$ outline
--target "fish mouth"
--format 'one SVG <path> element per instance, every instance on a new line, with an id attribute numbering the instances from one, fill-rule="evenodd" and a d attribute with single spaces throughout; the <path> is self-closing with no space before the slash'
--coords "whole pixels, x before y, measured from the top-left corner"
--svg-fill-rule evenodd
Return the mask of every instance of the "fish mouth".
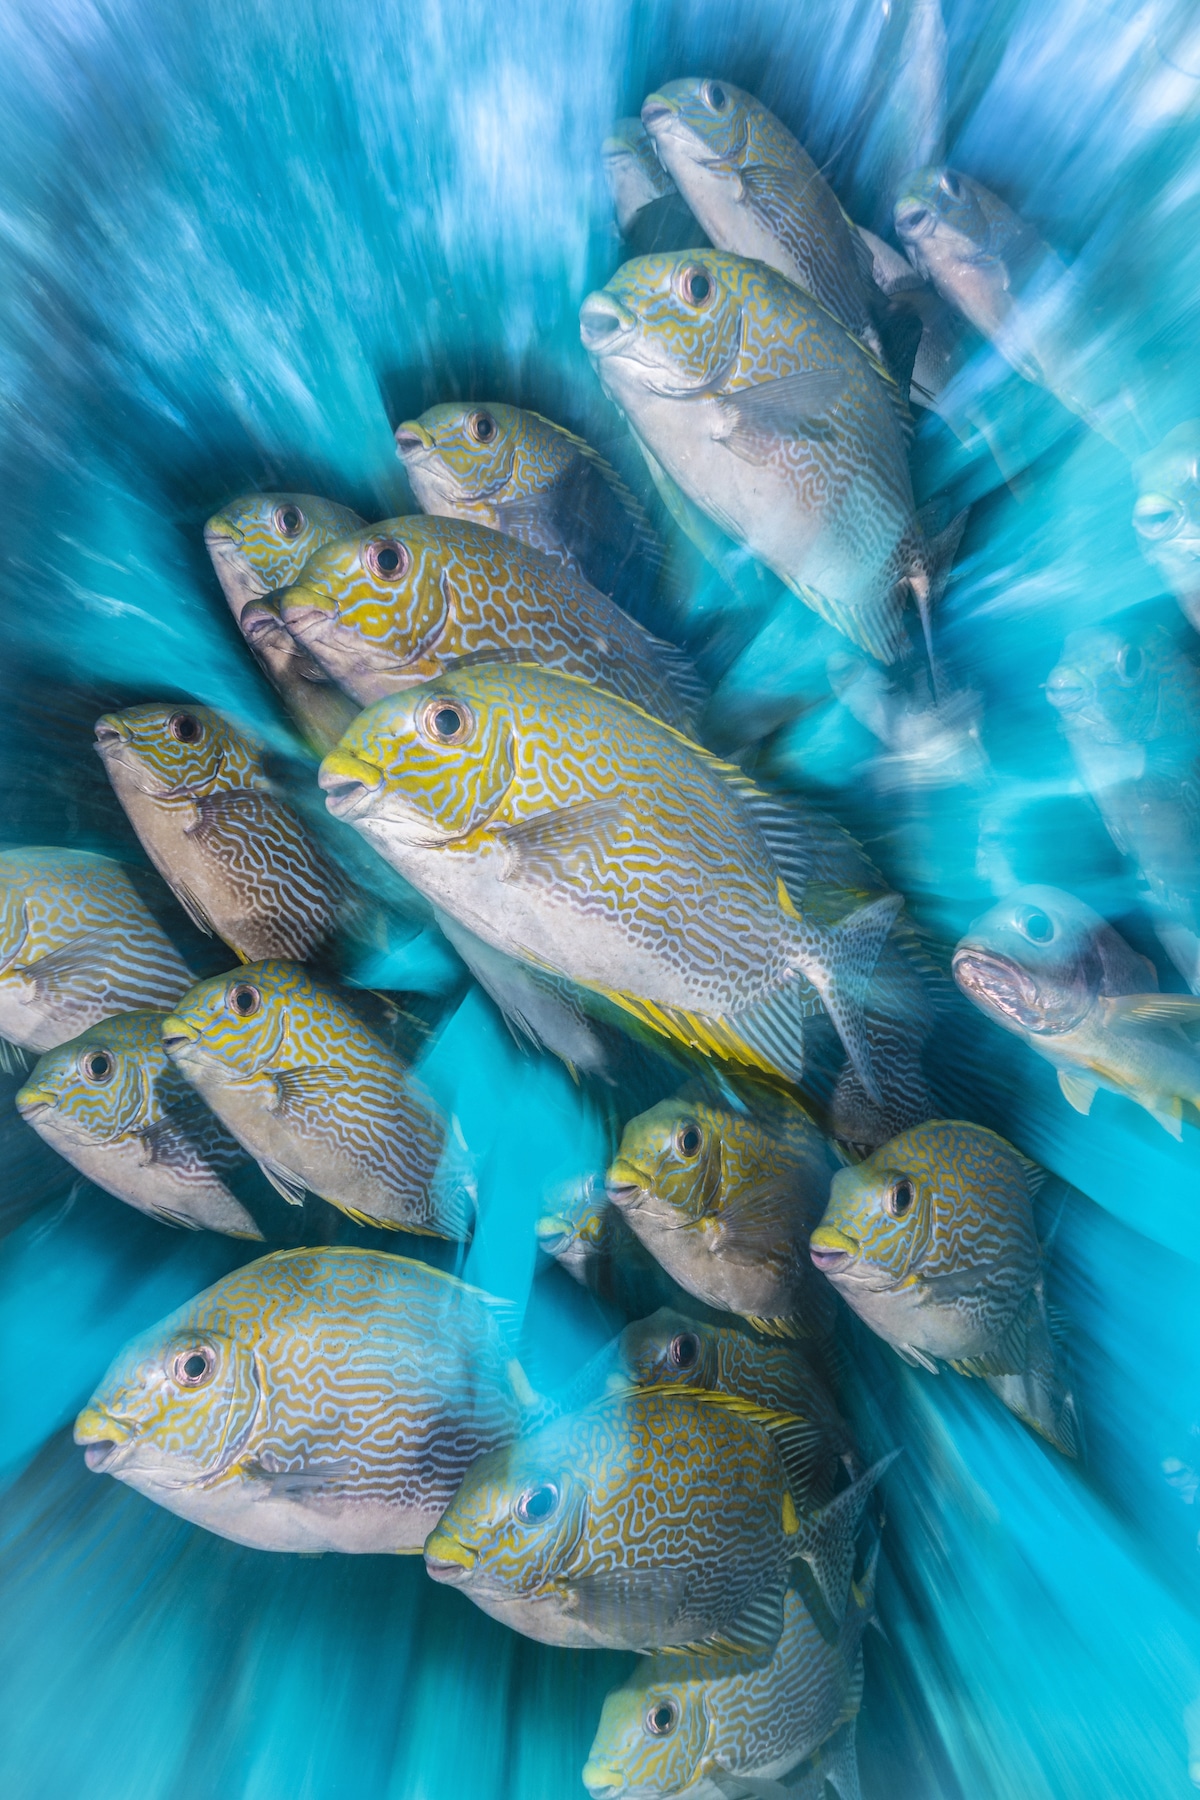
<path id="1" fill-rule="evenodd" d="M 1090 686 L 1078 672 L 1067 668 L 1057 668 L 1052 671 L 1045 684 L 1046 700 L 1061 713 L 1078 711 L 1086 702 L 1091 692 Z"/>
<path id="2" fill-rule="evenodd" d="M 656 127 L 660 128 L 668 121 L 677 115 L 678 111 L 676 104 L 660 93 L 651 93 L 642 105 L 640 116 L 644 127 L 652 136 Z"/>
<path id="3" fill-rule="evenodd" d="M 560 1215 L 549 1215 L 538 1219 L 535 1224 L 534 1231 L 539 1247 L 549 1255 L 556 1256 L 574 1234 L 570 1222 Z"/>
<path id="4" fill-rule="evenodd" d="M 57 1096 L 48 1089 L 33 1087 L 21 1087 L 14 1097 L 14 1103 L 22 1118 L 31 1123 L 36 1119 L 55 1109 Z"/>
<path id="5" fill-rule="evenodd" d="M 447 1585 L 458 1585 L 466 1582 L 473 1573 L 477 1556 L 457 1539 L 436 1529 L 425 1542 L 424 1558 L 428 1574 L 433 1579 Z"/>
<path id="6" fill-rule="evenodd" d="M 244 532 L 231 522 L 219 517 L 214 517 L 207 522 L 204 528 L 204 542 L 210 553 L 227 554 L 232 550 L 240 548 L 244 541 Z"/>
<path id="7" fill-rule="evenodd" d="M 119 1453 L 136 1435 L 136 1429 L 101 1408 L 89 1407 L 79 1414 L 75 1422 L 73 1436 L 76 1443 L 85 1447 L 85 1463 L 92 1472 L 102 1473 L 110 1470 Z"/>
<path id="8" fill-rule="evenodd" d="M 130 741 L 130 732 L 114 715 L 102 715 L 94 725 L 95 748 L 102 756 L 110 749 Z"/>
<path id="9" fill-rule="evenodd" d="M 162 1023 L 162 1040 L 164 1049 L 168 1055 L 177 1054 L 198 1040 L 200 1032 L 172 1013 Z"/>
<path id="10" fill-rule="evenodd" d="M 383 783 L 382 772 L 376 767 L 346 752 L 333 751 L 324 759 L 318 772 L 318 784 L 325 794 L 327 810 L 335 817 L 341 819 L 352 818 L 366 810 Z"/>
<path id="11" fill-rule="evenodd" d="M 610 1167 L 605 1176 L 605 1192 L 609 1201 L 620 1207 L 627 1207 L 636 1203 L 645 1192 L 649 1184 L 647 1174 L 628 1161 L 618 1158 Z"/>
<path id="12" fill-rule="evenodd" d="M 583 1784 L 594 1800 L 613 1800 L 625 1791 L 625 1783 L 622 1771 L 613 1765 L 589 1761 L 584 1766 L 581 1776 Z"/>
<path id="13" fill-rule="evenodd" d="M 434 442 L 430 434 L 417 421 L 405 421 L 398 426 L 394 434 L 398 458 L 405 461 L 420 454 L 434 449 Z"/>
<path id="14" fill-rule="evenodd" d="M 321 623 L 336 619 L 338 612 L 337 603 L 329 594 L 313 586 L 297 584 L 282 591 L 280 598 L 280 615 L 288 632 L 300 638 Z"/>
<path id="15" fill-rule="evenodd" d="M 602 293 L 597 293 L 587 297 L 580 310 L 579 320 L 581 341 L 590 354 L 608 355 L 631 335 L 635 322 L 629 313 L 614 299 Z"/>
<path id="16" fill-rule="evenodd" d="M 1045 1011 L 1039 1002 L 1037 984 L 1019 964 L 999 954 L 969 943 L 958 946 L 952 957 L 952 974 L 960 989 L 985 1010 L 1011 1020 L 1023 1029 L 1034 1031 L 1044 1030 L 1046 1023 Z"/>
<path id="17" fill-rule="evenodd" d="M 917 200 L 901 200 L 895 207 L 894 224 L 897 234 L 903 238 L 916 241 L 931 235 L 936 228 L 937 218 L 931 210 Z"/>
<path id="18" fill-rule="evenodd" d="M 834 1227 L 818 1226 L 810 1237 L 810 1257 L 815 1267 L 822 1273 L 828 1276 L 846 1268 L 859 1255 L 859 1245 L 857 1241 Z"/>

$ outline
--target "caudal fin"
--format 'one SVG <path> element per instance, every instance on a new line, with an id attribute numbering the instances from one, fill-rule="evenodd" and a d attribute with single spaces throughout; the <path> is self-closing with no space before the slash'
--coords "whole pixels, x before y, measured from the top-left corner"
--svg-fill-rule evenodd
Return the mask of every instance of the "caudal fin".
<path id="1" fill-rule="evenodd" d="M 840 1621 L 846 1614 L 855 1557 L 855 1541 L 866 1502 L 876 1483 L 901 1453 L 896 1449 L 877 1462 L 861 1477 L 826 1506 L 802 1520 L 793 1553 L 807 1563 L 833 1619 Z"/>
<path id="2" fill-rule="evenodd" d="M 903 896 L 891 894 L 866 904 L 827 930 L 806 919 L 795 962 L 819 994 L 867 1095 L 878 1105 L 883 1105 L 883 1094 L 872 1068 L 865 1014 L 866 985 L 903 904 Z"/>

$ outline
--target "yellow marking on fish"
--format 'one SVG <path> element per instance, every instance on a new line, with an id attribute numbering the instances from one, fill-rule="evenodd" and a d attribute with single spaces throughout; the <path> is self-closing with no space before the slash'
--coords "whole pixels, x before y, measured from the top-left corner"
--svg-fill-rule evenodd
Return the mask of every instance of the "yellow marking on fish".
<path id="1" fill-rule="evenodd" d="M 782 1527 L 785 1534 L 789 1536 L 795 1535 L 799 1530 L 799 1520 L 790 1491 L 785 1491 L 783 1500 L 782 1513 Z"/>
<path id="2" fill-rule="evenodd" d="M 781 876 L 777 880 L 777 898 L 779 906 L 785 914 L 798 922 L 802 922 L 799 914 L 795 908 Z"/>
<path id="3" fill-rule="evenodd" d="M 475 1554 L 457 1540 L 436 1530 L 426 1541 L 423 1554 L 437 1561 L 453 1563 L 468 1570 L 472 1570 L 477 1560 Z"/>

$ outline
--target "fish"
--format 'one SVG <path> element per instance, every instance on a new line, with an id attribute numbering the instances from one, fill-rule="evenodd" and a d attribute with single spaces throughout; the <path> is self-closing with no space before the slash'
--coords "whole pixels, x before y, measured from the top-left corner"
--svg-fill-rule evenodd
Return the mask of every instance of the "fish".
<path id="1" fill-rule="evenodd" d="M 746 1112 L 682 1096 L 659 1103 L 628 1123 L 606 1179 L 607 1193 L 639 1238 L 680 1286 L 710 1306 L 739 1314 L 766 1330 L 820 1338 L 832 1330 L 833 1316 L 823 1284 L 814 1280 L 808 1249 L 809 1233 L 822 1214 L 839 1160 L 805 1109 L 796 1102 L 762 1098 Z"/>
<path id="2" fill-rule="evenodd" d="M 618 230 L 634 255 L 704 245 L 709 241 L 662 165 L 640 117 L 627 117 L 616 120 L 601 146 L 604 173 L 613 202 Z"/>
<path id="3" fill-rule="evenodd" d="M 74 1435 L 92 1472 L 109 1474 L 178 1516 L 251 1548 L 308 1553 L 417 1553 L 473 1463 L 519 1433 L 535 1396 L 511 1346 L 511 1308 L 494 1297 L 419 1262 L 355 1246 L 279 1250 L 233 1271 L 124 1347 L 75 1422 Z"/>
<path id="4" fill-rule="evenodd" d="M 581 681 L 515 663 L 461 669 L 369 708 L 321 766 L 318 778 L 333 816 L 352 824 L 421 894 L 503 953 L 605 998 L 648 1028 L 701 1051 L 800 1080 L 804 1072 L 804 1022 L 828 1012 L 867 1091 L 879 1099 L 865 1034 L 861 993 L 902 908 L 846 834 L 800 801 L 783 803 L 648 714 Z"/>
<path id="5" fill-rule="evenodd" d="M 534 1222 L 538 1247 L 601 1302 L 617 1308 L 626 1315 L 650 1312 L 679 1290 L 632 1231 L 620 1211 L 608 1199 L 602 1175 L 586 1175 L 565 1183 L 549 1198 L 546 1211 Z"/>
<path id="6" fill-rule="evenodd" d="M 52 847 L 24 847 L 0 852 L 0 1038 L 18 1050 L 40 1053 L 55 1048 L 116 1012 L 170 1006 L 195 979 L 179 953 L 143 903 L 127 870 L 114 860 L 88 852 Z"/>
<path id="7" fill-rule="evenodd" d="M 947 35 L 939 0 L 909 0 L 909 4 L 894 6 L 884 1 L 885 26 L 875 55 L 878 78 L 887 87 L 874 111 L 859 163 L 859 179 L 872 195 L 872 221 L 882 230 L 892 226 L 893 206 L 902 183 L 911 171 L 941 161 L 945 145 Z"/>
<path id="8" fill-rule="evenodd" d="M 295 812 L 273 792 L 256 745 L 215 709 L 200 705 L 152 703 L 102 715 L 95 725 L 96 748 L 114 790 L 146 852 L 198 929 L 222 940 L 246 962 L 272 956 L 303 959 L 332 936 L 342 915 L 352 910 L 351 885 L 323 852 Z"/>
<path id="9" fill-rule="evenodd" d="M 1175 427 L 1158 444 L 1135 463 L 1133 471 L 1138 491 L 1131 519 L 1144 557 L 1161 575 L 1191 625 L 1200 631 L 1200 420 L 1188 420 Z"/>
<path id="10" fill-rule="evenodd" d="M 981 737 L 982 696 L 975 690 L 940 691 L 936 698 L 926 691 L 906 692 L 865 659 L 836 651 L 827 660 L 827 672 L 831 688 L 850 714 L 883 745 L 883 753 L 873 756 L 865 767 L 875 785 L 884 792 L 957 786 L 986 787 L 993 777 Z"/>
<path id="11" fill-rule="evenodd" d="M 897 1136 L 860 1163 L 835 1175 L 826 1212 L 810 1241 L 813 1261 L 858 1316 L 912 1365 L 937 1373 L 943 1363 L 968 1376 L 983 1377 L 1007 1407 L 1066 1455 L 1076 1457 L 1079 1443 L 1074 1403 L 1056 1353 L 1047 1318 L 1041 1256 L 1031 1204 L 1045 1173 L 997 1134 L 975 1123 L 933 1119 Z"/>
<path id="12" fill-rule="evenodd" d="M 685 655 L 654 636 L 560 561 L 484 525 L 446 517 L 416 515 L 390 521 L 318 552 L 280 602 L 286 626 L 348 693 L 364 706 L 438 676 L 461 660 L 526 660 L 592 681 L 641 705 L 671 725 L 690 725 L 704 703 L 704 689 Z"/>
<path id="13" fill-rule="evenodd" d="M 424 1549 L 427 1570 L 435 1580 L 457 1588 L 488 1614 L 530 1637 L 560 1646 L 643 1650 L 694 1647 L 702 1653 L 769 1655 L 782 1635 L 788 1565 L 798 1556 L 810 1558 L 836 1617 L 843 1606 L 841 1558 L 850 1519 L 855 1527 L 862 1493 L 848 1487 L 830 1506 L 801 1518 L 785 1463 L 788 1425 L 742 1402 L 713 1394 L 635 1393 L 607 1396 L 476 1462 Z"/>
<path id="14" fill-rule="evenodd" d="M 243 636 L 310 745 L 321 752 L 335 744 L 353 716 L 353 710 L 316 663 L 292 639 L 281 622 L 273 592 L 294 579 L 310 556 L 325 543 L 363 528 L 366 522 L 350 509 L 317 496 L 278 493 L 242 495 L 208 518 L 204 530 L 205 543 L 227 602 Z"/>
<path id="15" fill-rule="evenodd" d="M 960 989 L 992 1020 L 1015 1034 L 1053 1065 L 1065 1100 L 1086 1116 L 1100 1087 L 1138 1103 L 1173 1136 L 1181 1139 L 1183 1107 L 1200 1104 L 1200 1054 L 1185 1033 L 1200 1020 L 1200 997 L 1158 992 L 1154 965 L 1131 948 L 1108 923 L 1076 897 L 1050 886 L 1032 885 L 1018 889 L 974 922 L 954 951 L 951 970 Z"/>
<path id="16" fill-rule="evenodd" d="M 469 1235 L 473 1208 L 469 1187 L 449 1172 L 437 1178 L 446 1135 L 433 1103 L 407 1065 L 370 1031 L 338 991 L 317 981 L 299 964 L 269 959 L 196 984 L 163 1023 L 163 1043 L 173 1064 L 250 1154 L 286 1200 L 301 1205 L 306 1191 L 315 1193 L 358 1222 L 459 1239 Z"/>
<path id="17" fill-rule="evenodd" d="M 904 614 L 907 597 L 915 599 L 931 658 L 931 615 L 948 577 L 966 515 L 930 538 L 933 511 L 916 512 L 908 461 L 911 416 L 896 384 L 878 362 L 820 305 L 777 273 L 743 257 L 707 252 L 634 258 L 582 303 L 580 335 L 607 395 L 621 409 L 649 462 L 730 538 L 747 549 L 824 620 L 881 663 L 894 663 L 907 650 Z"/>
<path id="18" fill-rule="evenodd" d="M 14 1098 L 17 1109 L 28 1124 L 78 1172 L 118 1198 L 169 1225 L 218 1231 L 237 1238 L 262 1239 L 255 1220 L 227 1185 L 228 1178 L 249 1163 L 245 1153 L 168 1061 L 162 1042 L 163 1011 L 143 1010 L 115 1014 L 42 1056 Z"/>

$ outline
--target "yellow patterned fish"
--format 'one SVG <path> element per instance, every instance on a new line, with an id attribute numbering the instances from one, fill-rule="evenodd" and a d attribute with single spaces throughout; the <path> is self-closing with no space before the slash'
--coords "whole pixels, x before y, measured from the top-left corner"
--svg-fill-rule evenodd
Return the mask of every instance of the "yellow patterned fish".
<path id="1" fill-rule="evenodd" d="M 381 523 L 321 550 L 280 600 L 287 627 L 345 690 L 364 705 L 439 675 L 459 660 L 524 659 L 593 682 L 640 704 L 672 725 L 687 725 L 700 709 L 704 691 L 684 654 L 656 638 L 560 561 L 485 526 L 454 518 L 414 515 Z"/>
<path id="2" fill-rule="evenodd" d="M 313 980 L 303 966 L 266 960 L 198 984 L 180 1000 L 162 1027 L 165 1046 L 174 1064 L 253 1157 L 286 1199 L 300 1204 L 307 1188 L 361 1222 L 458 1238 L 469 1235 L 473 1204 L 466 1187 L 452 1175 L 435 1180 L 445 1136 L 432 1102 L 405 1064 L 367 1027 L 337 991 Z"/>
<path id="3" fill-rule="evenodd" d="M 167 1060 L 162 1041 L 163 1011 L 137 1011 L 118 1014 L 91 1027 L 78 1037 L 44 1054 L 15 1098 L 16 1109 L 41 1137 L 83 1175 L 125 1202 L 169 1224 L 219 1231 L 235 1237 L 257 1239 L 264 1235 L 226 1183 L 234 1171 L 248 1166 L 247 1154 Z"/>
<path id="4" fill-rule="evenodd" d="M 144 905 L 126 870 L 113 860 L 86 852 L 46 847 L 31 847 L 0 852 L 0 1038 L 19 1048 L 40 1053 L 64 1042 L 112 1014 L 139 1008 L 169 1006 L 194 980 L 179 954 Z"/>
<path id="5" fill-rule="evenodd" d="M 242 1544 L 275 1551 L 380 1553 L 417 1552 L 475 1461 L 519 1432 L 532 1391 L 508 1343 L 512 1310 L 486 1294 L 420 1263 L 356 1247 L 279 1251 L 234 1271 L 125 1347 L 76 1421 L 75 1435 L 93 1472 L 107 1473 L 187 1520 Z"/>
<path id="6" fill-rule="evenodd" d="M 864 1029 L 862 994 L 902 904 L 900 896 L 847 890 L 847 882 L 879 883 L 855 845 L 825 818 L 771 799 L 745 777 L 639 710 L 585 683 L 515 664 L 461 670 L 369 709 L 321 768 L 330 812 L 351 823 L 421 892 L 487 942 L 532 966 L 598 991 L 645 1024 L 705 1052 L 802 1078 L 805 1022 L 827 1009 L 868 1091 L 877 1095 Z"/>
<path id="7" fill-rule="evenodd" d="M 298 816 L 271 789 L 256 746 L 217 711 L 200 705 L 149 704 L 102 716 L 96 723 L 96 748 L 116 793 L 146 851 L 198 928 L 222 939 L 246 961 L 273 955 L 304 958 L 331 935 L 351 897 L 348 882 L 318 847 Z"/>
<path id="8" fill-rule="evenodd" d="M 911 1363 L 936 1372 L 943 1361 L 966 1375 L 982 1376 L 1010 1409 L 1068 1455 L 1078 1453 L 1074 1405 L 1058 1366 L 1044 1305 L 1041 1256 L 1030 1201 L 1043 1173 L 996 1133 L 969 1122 L 934 1120 L 899 1135 L 860 1164 L 842 1170 L 834 1179 L 828 1208 L 810 1243 L 813 1260 L 862 1319 Z"/>

